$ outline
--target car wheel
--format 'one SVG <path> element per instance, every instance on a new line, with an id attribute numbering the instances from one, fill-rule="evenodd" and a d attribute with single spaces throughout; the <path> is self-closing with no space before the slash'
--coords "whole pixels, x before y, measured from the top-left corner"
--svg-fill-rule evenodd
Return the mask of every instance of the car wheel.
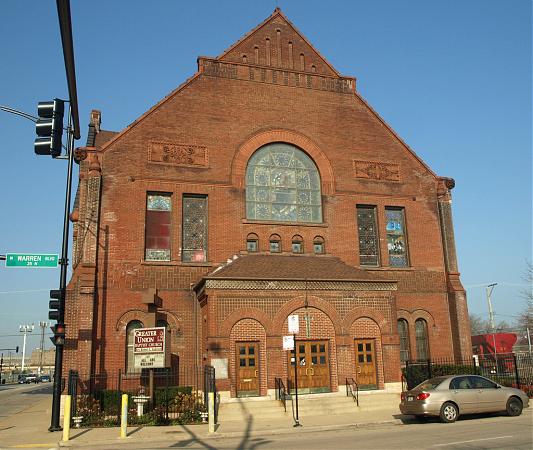
<path id="1" fill-rule="evenodd" d="M 452 423 L 456 421 L 459 415 L 459 413 L 458 409 L 456 405 L 450 402 L 447 402 L 442 405 L 440 412 L 440 418 L 443 422 L 448 423 Z"/>
<path id="2" fill-rule="evenodd" d="M 522 412 L 523 406 L 521 400 L 516 397 L 512 397 L 508 399 L 506 407 L 506 411 L 509 416 L 519 416 Z"/>

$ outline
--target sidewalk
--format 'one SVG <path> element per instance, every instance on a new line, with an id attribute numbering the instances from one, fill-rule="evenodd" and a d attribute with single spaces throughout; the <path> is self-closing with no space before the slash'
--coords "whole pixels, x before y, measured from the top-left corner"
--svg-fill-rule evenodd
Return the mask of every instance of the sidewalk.
<path id="1" fill-rule="evenodd" d="M 399 410 L 379 410 L 356 413 L 348 415 L 332 415 L 308 417 L 300 417 L 301 428 L 293 428 L 294 422 L 286 418 L 262 420 L 257 417 L 250 417 L 246 422 L 234 421 L 222 421 L 217 427 L 215 433 L 209 433 L 207 424 L 194 425 L 133 427 L 128 427 L 128 438 L 120 439 L 120 428 L 71 429 L 70 441 L 62 443 L 62 432 L 48 433 L 50 423 L 50 400 L 44 400 L 21 412 L 0 422 L 0 448 L 57 448 L 61 447 L 80 448 L 91 446 L 101 448 L 113 448 L 126 444 L 158 443 L 183 446 L 189 443 L 198 443 L 226 437 L 238 437 L 247 438 L 266 435 L 336 429 L 340 428 L 359 427 L 381 424 L 401 424 Z"/>

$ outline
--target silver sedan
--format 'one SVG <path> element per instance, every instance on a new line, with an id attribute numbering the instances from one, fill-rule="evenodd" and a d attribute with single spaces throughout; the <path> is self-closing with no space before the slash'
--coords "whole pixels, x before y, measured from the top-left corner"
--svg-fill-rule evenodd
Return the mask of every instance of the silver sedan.
<path id="1" fill-rule="evenodd" d="M 449 423 L 456 421 L 460 414 L 467 414 L 491 412 L 506 412 L 511 416 L 519 416 L 524 408 L 529 407 L 529 400 L 526 394 L 521 390 L 502 386 L 486 378 L 475 375 L 452 375 L 432 378 L 423 382 L 411 390 L 402 392 L 401 397 L 400 410 L 402 414 L 413 415 L 418 417 L 437 416 L 444 422 Z"/>

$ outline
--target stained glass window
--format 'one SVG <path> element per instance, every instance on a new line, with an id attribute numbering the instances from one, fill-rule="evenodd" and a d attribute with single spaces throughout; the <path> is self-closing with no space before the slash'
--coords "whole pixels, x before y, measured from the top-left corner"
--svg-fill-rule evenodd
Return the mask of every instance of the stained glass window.
<path id="1" fill-rule="evenodd" d="M 281 252 L 281 241 L 279 235 L 272 235 L 269 240 L 269 242 L 270 252 L 274 253 L 278 253 Z"/>
<path id="2" fill-rule="evenodd" d="M 359 255 L 360 265 L 365 266 L 379 266 L 379 243 L 377 226 L 376 221 L 376 210 L 375 206 L 357 205 L 357 221 L 359 240 Z"/>
<path id="3" fill-rule="evenodd" d="M 405 232 L 404 208 L 385 208 L 386 218 L 387 244 L 388 245 L 389 263 L 390 267 L 404 267 L 408 266 L 407 246 Z"/>
<path id="4" fill-rule="evenodd" d="M 314 253 L 317 254 L 323 254 L 325 253 L 324 240 L 322 237 L 318 236 L 316 237 L 315 237 L 313 241 L 313 245 Z"/>
<path id="5" fill-rule="evenodd" d="M 398 331 L 400 342 L 400 361 L 403 362 L 409 360 L 409 339 L 408 322 L 404 319 L 399 319 L 397 323 L 398 327 Z"/>
<path id="6" fill-rule="evenodd" d="M 208 235 L 207 220 L 207 196 L 202 196 L 184 195 L 183 200 L 182 231 L 182 261 L 187 262 L 203 262 L 207 261 L 207 239 Z"/>
<path id="7" fill-rule="evenodd" d="M 148 261 L 170 261 L 171 257 L 171 198 L 170 194 L 147 194 L 147 203 L 145 229 L 145 259 Z"/>
<path id="8" fill-rule="evenodd" d="M 427 322 L 423 319 L 417 319 L 415 322 L 415 328 L 416 344 L 417 356 L 418 360 L 425 360 L 429 359 L 429 352 L 428 337 Z"/>
<path id="9" fill-rule="evenodd" d="M 134 330 L 136 329 L 143 328 L 143 323 L 137 320 L 129 322 L 126 328 L 126 359 L 125 363 L 126 371 L 129 373 L 137 371 L 140 371 L 140 369 L 135 369 L 134 364 Z"/>
<path id="10" fill-rule="evenodd" d="M 259 250 L 258 245 L 258 239 L 257 235 L 253 234 L 249 234 L 247 237 L 246 246 L 246 250 L 249 252 L 256 252 Z"/>
<path id="11" fill-rule="evenodd" d="M 292 239 L 292 252 L 298 254 L 303 253 L 303 238 L 302 240 L 301 236 L 294 236 Z"/>
<path id="12" fill-rule="evenodd" d="M 284 143 L 273 143 L 264 146 L 254 153 L 249 161 L 246 173 L 246 214 L 248 219 L 261 220 L 270 220 L 292 222 L 301 222 L 322 223 L 322 217 L 320 179 L 318 171 L 313 161 L 302 151 L 294 146 Z"/>

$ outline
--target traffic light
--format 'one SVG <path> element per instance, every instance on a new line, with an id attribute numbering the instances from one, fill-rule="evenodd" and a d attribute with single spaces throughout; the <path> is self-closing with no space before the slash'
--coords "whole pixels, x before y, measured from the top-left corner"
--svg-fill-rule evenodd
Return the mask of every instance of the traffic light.
<path id="1" fill-rule="evenodd" d="M 54 326 L 50 327 L 54 335 L 53 337 L 50 337 L 50 339 L 54 345 L 58 346 L 59 345 L 64 345 L 65 341 L 65 325 L 63 324 L 55 324 Z"/>
<path id="2" fill-rule="evenodd" d="M 60 310 L 61 306 L 62 298 L 61 290 L 50 290 L 50 298 L 53 299 L 49 301 L 49 308 L 50 310 L 48 316 L 49 319 L 59 321 L 60 319 Z"/>
<path id="3" fill-rule="evenodd" d="M 41 155 L 51 155 L 55 158 L 61 155 L 62 149 L 63 120 L 64 112 L 64 101 L 59 99 L 54 99 L 53 101 L 41 102 L 38 103 L 38 114 L 39 118 L 36 123 L 36 133 L 39 137 L 35 139 L 34 149 L 36 154 Z"/>

